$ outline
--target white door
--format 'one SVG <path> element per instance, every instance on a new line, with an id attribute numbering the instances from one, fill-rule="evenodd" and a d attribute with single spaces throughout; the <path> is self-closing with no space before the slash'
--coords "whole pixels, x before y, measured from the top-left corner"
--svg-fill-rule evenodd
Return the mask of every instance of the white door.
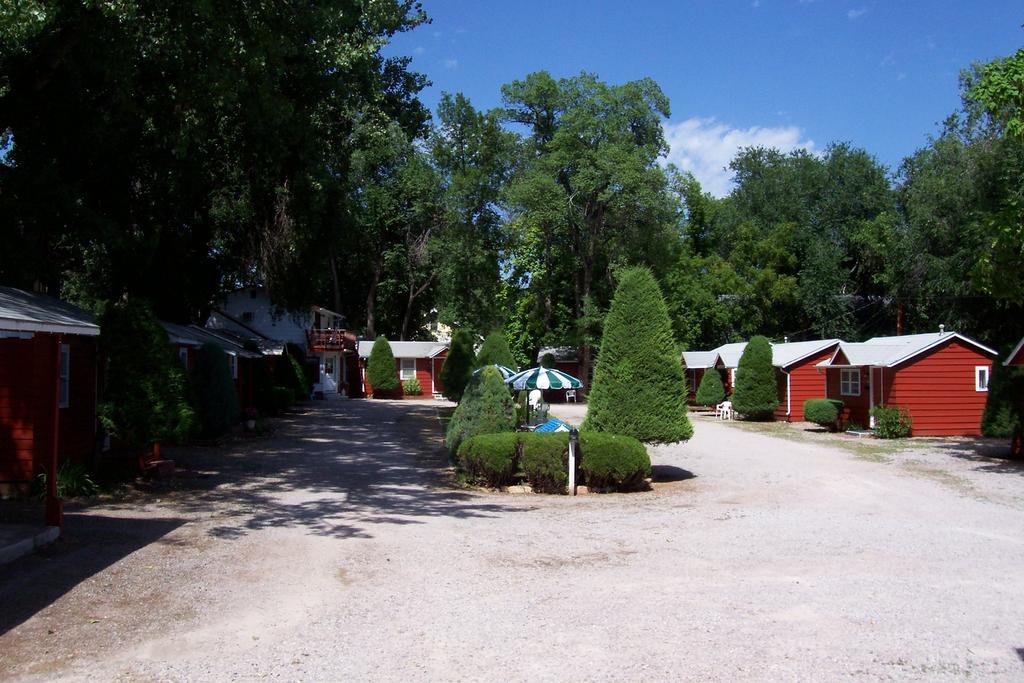
<path id="1" fill-rule="evenodd" d="M 322 390 L 326 393 L 337 393 L 339 371 L 339 354 L 335 353 L 324 353 L 321 367 L 321 382 Z"/>

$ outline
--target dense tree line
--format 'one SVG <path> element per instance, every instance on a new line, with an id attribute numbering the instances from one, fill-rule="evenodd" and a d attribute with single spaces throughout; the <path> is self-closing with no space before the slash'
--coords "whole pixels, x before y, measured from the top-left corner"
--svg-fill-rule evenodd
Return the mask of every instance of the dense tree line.
<path id="1" fill-rule="evenodd" d="M 540 345 L 576 345 L 588 365 L 622 267 L 647 266 L 665 294 L 677 344 L 703 349 L 758 334 L 792 339 L 935 330 L 940 323 L 998 345 L 1020 335 L 1023 296 L 1024 52 L 964 71 L 961 107 L 924 146 L 891 170 L 854 144 L 834 143 L 819 154 L 748 148 L 731 160 L 735 188 L 725 198 L 710 197 L 693 177 L 663 163 L 669 100 L 649 78 L 614 86 L 589 73 L 559 79 L 540 71 L 502 86 L 503 107 L 481 112 L 461 94 L 444 94 L 433 121 L 416 96 L 428 81 L 404 60 L 380 54 L 388 38 L 429 20 L 413 0 L 333 0 L 297 7 L 268 2 L 146 3 L 25 0 L 0 9 L 0 213 L 5 247 L 0 253 L 0 281 L 29 288 L 37 283 L 86 305 L 136 295 L 149 300 L 159 316 L 184 321 L 199 318 L 219 294 L 243 284 L 265 284 L 282 305 L 329 304 L 367 337 L 418 339 L 435 320 L 482 337 L 503 326 L 519 362 L 532 361 Z"/>

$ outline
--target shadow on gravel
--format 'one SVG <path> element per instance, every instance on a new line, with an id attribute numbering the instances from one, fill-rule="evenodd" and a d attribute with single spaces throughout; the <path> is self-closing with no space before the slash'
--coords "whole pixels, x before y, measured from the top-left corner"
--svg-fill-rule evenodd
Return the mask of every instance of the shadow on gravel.
<path id="1" fill-rule="evenodd" d="M 271 527 L 301 527 L 319 535 L 341 538 L 368 538 L 374 524 L 417 525 L 432 517 L 487 517 L 522 508 L 487 502 L 480 496 L 451 489 L 446 454 L 441 444 L 436 407 L 399 401 L 343 400 L 308 403 L 276 422 L 275 436 L 265 440 L 237 443 L 225 448 L 165 449 L 179 468 L 162 502 L 187 514 L 213 514 L 224 517 L 224 522 L 208 532 L 213 536 L 229 540 L 239 538 L 251 531 Z"/>
<path id="2" fill-rule="evenodd" d="M 652 465 L 651 470 L 652 474 L 651 479 L 653 483 L 666 483 L 682 481 L 695 478 L 695 474 L 689 471 L 675 466 L 667 465 Z"/>
<path id="3" fill-rule="evenodd" d="M 1009 458 L 1010 448 L 1009 440 L 989 438 L 968 438 L 946 443 L 940 443 L 936 445 L 937 450 L 953 457 L 977 463 L 976 471 L 1024 475 L 1024 461 Z"/>
<path id="4" fill-rule="evenodd" d="M 184 523 L 181 519 L 155 519 L 110 517 L 97 514 L 67 513 L 65 517 L 65 527 L 62 537 L 56 543 L 0 569 L 0 635 L 4 634 L 28 619 L 82 582 L 143 547 L 157 541 Z"/>

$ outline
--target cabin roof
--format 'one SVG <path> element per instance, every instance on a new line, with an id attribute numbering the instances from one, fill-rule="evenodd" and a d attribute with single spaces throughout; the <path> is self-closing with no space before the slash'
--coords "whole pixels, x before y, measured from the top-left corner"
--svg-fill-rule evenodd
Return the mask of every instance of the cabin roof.
<path id="1" fill-rule="evenodd" d="M 0 329 L 28 332 L 45 332 L 73 334 L 87 336 L 99 336 L 100 329 L 91 313 L 81 308 L 41 293 L 29 292 L 11 287 L 0 286 Z"/>
<path id="2" fill-rule="evenodd" d="M 687 369 L 697 369 L 714 367 L 717 363 L 719 356 L 717 352 L 713 351 L 684 351 L 682 354 L 684 364 Z"/>
<path id="3" fill-rule="evenodd" d="M 448 348 L 448 344 L 434 341 L 389 341 L 393 356 L 397 358 L 433 358 Z M 365 340 L 358 343 L 358 352 L 360 357 L 365 358 L 369 356 L 375 340 Z"/>
<path id="4" fill-rule="evenodd" d="M 818 364 L 822 367 L 829 366 L 835 367 L 850 366 L 893 367 L 952 339 L 957 339 L 985 354 L 995 357 L 996 352 L 974 340 L 955 332 L 938 332 L 932 333 L 898 336 L 876 337 L 860 343 L 842 343 L 831 359 Z"/>
<path id="5" fill-rule="evenodd" d="M 783 368 L 788 367 L 810 356 L 814 355 L 840 343 L 840 339 L 825 339 L 794 342 L 771 343 L 773 366 Z M 723 345 L 709 352 L 702 353 L 716 353 L 726 368 L 736 368 L 748 342 L 737 342 Z M 698 366 L 690 366 L 688 362 L 686 367 L 700 367 Z"/>

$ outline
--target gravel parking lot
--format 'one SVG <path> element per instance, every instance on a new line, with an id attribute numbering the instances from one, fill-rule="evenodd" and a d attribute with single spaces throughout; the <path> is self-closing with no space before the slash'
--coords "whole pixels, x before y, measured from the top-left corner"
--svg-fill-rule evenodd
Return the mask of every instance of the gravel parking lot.
<path id="1" fill-rule="evenodd" d="M 172 454 L 184 467 L 172 490 L 71 511 L 65 539 L 50 551 L 0 569 L 0 678 L 32 680 L 209 680 L 277 678 L 291 680 L 551 680 L 562 679 L 637 680 L 1022 679 L 1024 671 L 1024 467 L 992 459 L 963 442 L 929 443 L 911 452 L 856 451 L 821 440 L 802 440 L 697 418 L 692 442 L 651 449 L 659 481 L 652 491 L 636 494 L 547 497 L 452 490 L 446 477 L 433 403 L 334 401 L 318 403 L 280 423 L 274 436 L 217 449 L 189 449 Z"/>

